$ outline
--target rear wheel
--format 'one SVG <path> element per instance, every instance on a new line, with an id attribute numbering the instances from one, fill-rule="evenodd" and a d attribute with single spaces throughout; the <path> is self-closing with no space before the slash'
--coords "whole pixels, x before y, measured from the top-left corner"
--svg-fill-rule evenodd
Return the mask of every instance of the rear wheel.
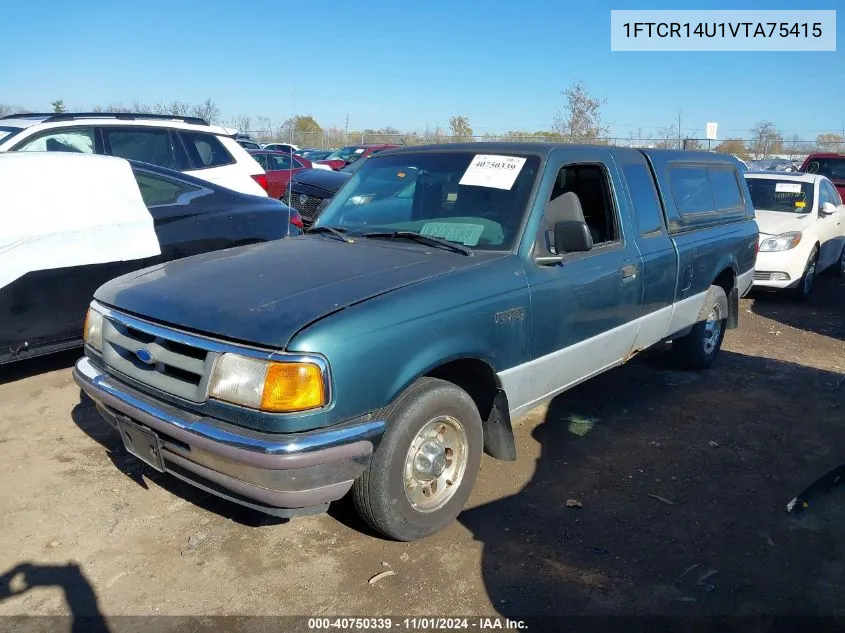
<path id="1" fill-rule="evenodd" d="M 353 485 L 353 499 L 359 514 L 373 528 L 388 537 L 401 541 L 411 541 L 435 533 L 453 521 L 462 510 L 474 486 L 481 460 L 483 441 L 482 423 L 475 403 L 466 392 L 449 382 L 432 378 L 421 378 L 401 395 L 388 414 L 386 431 L 368 467 Z"/>
<path id="2" fill-rule="evenodd" d="M 799 300 L 807 300 L 812 292 L 817 271 L 818 261 L 818 249 L 816 246 L 812 252 L 805 267 L 804 272 L 797 286 L 793 292 L 795 297 Z"/>
<path id="3" fill-rule="evenodd" d="M 711 286 L 708 291 L 705 300 L 695 324 L 690 332 L 682 338 L 675 339 L 672 344 L 674 354 L 678 363 L 685 368 L 698 370 L 708 368 L 714 361 L 721 347 L 726 329 L 729 310 L 728 301 L 724 289 L 719 286 Z"/>

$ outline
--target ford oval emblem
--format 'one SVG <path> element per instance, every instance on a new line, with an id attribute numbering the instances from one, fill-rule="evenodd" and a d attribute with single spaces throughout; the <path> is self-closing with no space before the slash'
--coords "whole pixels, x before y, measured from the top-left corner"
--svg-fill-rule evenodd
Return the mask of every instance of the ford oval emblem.
<path id="1" fill-rule="evenodd" d="M 299 201 L 301 204 L 305 204 L 307 202 L 308 198 L 308 196 L 304 194 L 301 194 L 299 197 Z"/>
<path id="2" fill-rule="evenodd" d="M 135 353 L 138 359 L 142 362 L 146 364 L 152 364 L 155 362 L 152 353 L 146 349 L 140 347 Z"/>

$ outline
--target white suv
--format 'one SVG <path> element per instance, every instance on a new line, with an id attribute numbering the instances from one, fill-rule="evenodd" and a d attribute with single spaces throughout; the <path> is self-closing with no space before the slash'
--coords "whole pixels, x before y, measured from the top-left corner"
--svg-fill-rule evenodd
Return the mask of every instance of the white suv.
<path id="1" fill-rule="evenodd" d="M 0 118 L 0 151 L 62 151 L 103 154 L 150 163 L 183 172 L 237 191 L 253 195 L 266 196 L 266 173 L 257 161 L 235 141 L 236 131 L 209 124 L 201 118 L 162 115 L 111 113 L 61 113 L 57 114 L 16 114 Z"/>

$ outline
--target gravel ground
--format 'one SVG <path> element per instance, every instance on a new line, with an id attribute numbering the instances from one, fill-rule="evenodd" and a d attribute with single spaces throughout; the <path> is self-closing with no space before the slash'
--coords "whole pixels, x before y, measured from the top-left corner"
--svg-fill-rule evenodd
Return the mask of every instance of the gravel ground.
<path id="1" fill-rule="evenodd" d="M 786 503 L 815 479 L 845 461 L 845 320 L 845 282 L 829 277 L 819 280 L 813 300 L 804 305 L 772 295 L 741 300 L 741 327 L 728 333 L 720 359 L 711 370 L 699 373 L 676 372 L 663 349 L 650 350 L 626 365 L 582 385 L 522 419 L 516 427 L 519 461 L 505 464 L 486 457 L 469 507 L 449 528 L 426 540 L 405 544 L 384 541 L 363 527 L 346 499 L 325 515 L 283 521 L 236 507 L 143 467 L 122 451 L 119 440 L 81 398 L 69 372 L 77 352 L 0 369 L 0 615 L 227 615 L 504 616 L 519 618 L 546 614 L 743 615 L 845 615 L 844 490 L 823 494 L 798 518 L 785 513 Z M 372 584 L 368 580 L 383 571 L 396 572 Z"/>

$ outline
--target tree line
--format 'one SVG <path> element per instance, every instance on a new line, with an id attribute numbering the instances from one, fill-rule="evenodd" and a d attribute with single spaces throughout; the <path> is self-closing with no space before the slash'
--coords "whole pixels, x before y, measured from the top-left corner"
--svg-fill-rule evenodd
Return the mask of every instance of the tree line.
<path id="1" fill-rule="evenodd" d="M 392 127 L 360 130 L 321 126 L 312 115 L 295 115 L 283 120 L 274 120 L 265 116 L 237 115 L 224 120 L 219 108 L 210 97 L 198 105 L 176 100 L 149 104 L 138 101 L 91 106 L 91 112 L 120 112 L 200 117 L 208 122 L 248 133 L 259 142 L 282 141 L 305 147 L 335 147 L 352 143 L 381 143 L 412 144 L 498 140 L 608 144 L 669 148 L 706 149 L 708 142 L 698 138 L 689 138 L 683 133 L 681 112 L 671 124 L 660 128 L 650 139 L 641 129 L 625 138 L 611 137 L 609 126 L 604 123 L 601 111 L 607 100 L 590 93 L 582 81 L 574 81 L 562 94 L 565 103 L 548 130 L 513 130 L 500 134 L 475 135 L 468 116 L 460 114 L 450 117 L 447 129 L 440 127 L 404 132 Z M 747 139 L 736 137 L 724 139 L 711 147 L 714 151 L 733 154 L 745 160 L 786 154 L 798 156 L 814 151 L 845 151 L 845 136 L 835 133 L 820 134 L 814 139 L 786 138 L 773 122 L 765 120 L 757 123 Z M 0 116 L 28 110 L 20 107 L 0 104 Z M 51 102 L 51 111 L 59 113 L 69 110 L 62 99 Z"/>

